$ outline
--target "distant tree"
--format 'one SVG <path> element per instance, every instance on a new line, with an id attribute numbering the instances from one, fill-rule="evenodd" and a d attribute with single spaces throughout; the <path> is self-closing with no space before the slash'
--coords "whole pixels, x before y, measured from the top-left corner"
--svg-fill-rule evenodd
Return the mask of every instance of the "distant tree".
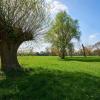
<path id="1" fill-rule="evenodd" d="M 83 53 L 84 57 L 88 56 L 86 54 L 86 47 L 82 44 Z"/>
<path id="2" fill-rule="evenodd" d="M 94 51 L 95 54 L 99 56 L 100 56 L 100 42 L 98 42 L 93 45 Z"/>
<path id="3" fill-rule="evenodd" d="M 78 56 L 83 56 L 83 49 L 80 48 L 78 51 L 75 51 L 75 55 Z"/>
<path id="4" fill-rule="evenodd" d="M 48 48 L 44 48 L 46 49 L 45 52 L 48 57 L 50 54 L 50 48 L 46 47 Z"/>
<path id="5" fill-rule="evenodd" d="M 32 48 L 34 47 L 30 48 L 29 53 L 29 57 L 31 54 L 31 57 L 34 53 L 34 49 Z"/>
<path id="6" fill-rule="evenodd" d="M 21 68 L 17 60 L 17 51 L 19 47 L 22 42 L 27 41 L 34 39 L 35 39 L 36 36 L 40 34 L 44 27 L 46 19 L 46 13 L 45 0 L 0 0 L 0 42 L 1 60 L 1 69 L 7 71 L 15 69 L 14 70 Z"/>
<path id="7" fill-rule="evenodd" d="M 51 55 L 54 56 L 58 56 L 59 54 L 59 50 L 57 48 L 53 47 L 52 46 L 50 52 L 51 50 Z"/>
<path id="8" fill-rule="evenodd" d="M 94 44 L 93 47 L 99 49 L 100 49 L 100 42 L 98 42 Z"/>
<path id="9" fill-rule="evenodd" d="M 69 43 L 68 45 L 68 49 L 69 55 L 70 56 L 72 57 L 74 53 L 74 47 L 73 43 Z"/>
<path id="10" fill-rule="evenodd" d="M 75 38 L 79 40 L 80 36 L 80 34 L 78 22 L 77 20 L 73 20 L 65 11 L 61 12 L 60 12 L 57 14 L 52 26 L 48 33 L 46 37 L 49 42 L 51 42 L 53 47 L 58 48 L 58 49 L 60 53 L 60 56 L 63 60 L 65 57 L 66 48 L 68 47 L 68 45 L 73 38 Z"/>
<path id="11" fill-rule="evenodd" d="M 86 53 L 88 56 L 92 56 L 93 54 L 93 50 L 92 45 L 88 45 L 90 46 L 86 46 Z"/>

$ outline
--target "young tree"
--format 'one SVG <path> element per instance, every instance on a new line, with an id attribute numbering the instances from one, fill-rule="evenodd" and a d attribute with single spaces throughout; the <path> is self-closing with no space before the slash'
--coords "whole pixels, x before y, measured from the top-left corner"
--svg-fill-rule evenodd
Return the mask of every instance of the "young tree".
<path id="1" fill-rule="evenodd" d="M 27 41 L 34 39 L 35 39 L 35 37 L 41 33 L 40 31 L 42 30 L 45 24 L 46 13 L 45 4 L 45 0 L 0 0 L 0 42 L 1 60 L 1 66 L 2 70 L 6 70 L 8 71 L 13 69 L 15 70 L 20 68 L 20 66 L 17 60 L 17 51 L 19 47 L 22 42 Z"/>
<path id="2" fill-rule="evenodd" d="M 70 43 L 73 38 L 75 38 L 79 40 L 80 36 L 79 25 L 78 27 L 78 22 L 77 20 L 73 20 L 64 10 L 63 12 L 59 12 L 57 15 L 53 24 L 46 37 L 49 41 L 50 42 L 53 44 L 51 45 L 59 49 L 60 53 L 60 56 L 63 60 L 65 57 L 66 48 L 67 48 L 69 43 Z"/>

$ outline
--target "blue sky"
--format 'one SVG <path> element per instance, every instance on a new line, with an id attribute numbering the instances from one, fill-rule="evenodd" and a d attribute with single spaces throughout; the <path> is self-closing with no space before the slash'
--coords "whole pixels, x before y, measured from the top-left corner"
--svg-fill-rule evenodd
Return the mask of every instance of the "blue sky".
<path id="1" fill-rule="evenodd" d="M 58 3 L 59 1 L 62 5 L 67 7 L 68 11 L 69 14 L 74 18 L 79 20 L 81 33 L 81 42 L 87 45 L 89 44 L 93 44 L 98 41 L 100 41 L 100 12 L 99 14 L 100 8 L 100 0 L 57 0 Z"/>

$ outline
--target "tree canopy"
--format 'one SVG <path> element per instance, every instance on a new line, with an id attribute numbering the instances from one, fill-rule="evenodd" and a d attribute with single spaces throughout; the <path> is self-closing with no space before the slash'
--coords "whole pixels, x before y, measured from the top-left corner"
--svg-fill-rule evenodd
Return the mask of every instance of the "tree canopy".
<path id="1" fill-rule="evenodd" d="M 45 10 L 46 12 L 45 7 L 46 9 L 45 5 L 45 1 L 43 0 L 0 0 L 0 40 L 5 39 L 16 39 L 20 37 L 21 37 L 22 34 L 26 35 L 30 36 L 35 37 L 36 34 L 42 29 L 44 21 L 45 21 L 45 19 L 46 15 Z"/>
<path id="2" fill-rule="evenodd" d="M 74 38 L 78 40 L 80 39 L 80 32 L 79 27 L 78 20 L 76 20 L 72 19 L 70 15 L 69 15 L 64 11 L 62 12 L 60 12 L 57 14 L 52 26 L 51 27 L 51 28 L 46 36 L 46 37 L 49 41 L 50 42 L 52 43 L 52 46 L 54 46 L 58 48 L 60 51 L 62 56 L 63 55 L 64 57 L 65 53 L 64 55 L 65 51 L 65 50 L 67 47 L 69 43 L 70 45 L 71 40 Z"/>

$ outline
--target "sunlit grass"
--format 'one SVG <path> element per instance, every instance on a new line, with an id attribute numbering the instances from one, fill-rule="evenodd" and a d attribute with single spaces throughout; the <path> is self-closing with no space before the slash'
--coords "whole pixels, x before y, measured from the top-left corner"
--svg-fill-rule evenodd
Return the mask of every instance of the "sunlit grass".
<path id="1" fill-rule="evenodd" d="M 86 73 L 93 75 L 100 76 L 100 57 L 71 57 L 73 58 L 69 57 L 65 57 L 67 58 L 65 60 L 61 60 L 59 57 L 53 56 L 55 57 L 49 56 L 50 57 L 46 56 L 48 57 L 44 56 L 45 57 L 41 56 L 25 56 L 23 57 L 18 57 L 20 64 L 25 67 L 37 68 L 38 67 L 51 69 L 55 69 L 63 71 L 83 72 Z"/>

